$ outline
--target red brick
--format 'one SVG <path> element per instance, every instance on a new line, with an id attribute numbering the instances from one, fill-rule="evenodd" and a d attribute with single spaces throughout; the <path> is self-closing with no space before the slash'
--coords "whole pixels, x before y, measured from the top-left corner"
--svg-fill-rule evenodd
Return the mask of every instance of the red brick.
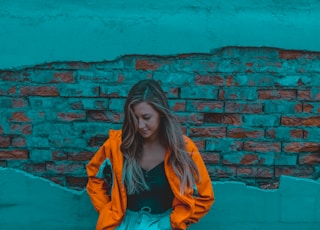
<path id="1" fill-rule="evenodd" d="M 225 108 L 225 112 L 230 113 L 262 113 L 263 111 L 263 104 L 261 103 L 252 103 L 234 102 L 226 102 Z"/>
<path id="2" fill-rule="evenodd" d="M 54 81 L 53 79 L 52 83 L 62 82 L 67 83 L 73 83 L 74 81 L 73 72 L 59 72 L 54 74 Z"/>
<path id="3" fill-rule="evenodd" d="M 26 139 L 23 137 L 16 137 L 12 138 L 12 146 L 15 147 L 25 147 L 26 145 Z"/>
<path id="4" fill-rule="evenodd" d="M 299 158 L 299 164 L 309 164 L 311 165 L 320 164 L 320 150 L 316 153 L 305 155 L 300 155 Z"/>
<path id="5" fill-rule="evenodd" d="M 248 151 L 259 152 L 279 152 L 281 151 L 281 147 L 280 143 L 276 142 L 260 142 L 248 141 L 244 143 L 244 150 Z"/>
<path id="6" fill-rule="evenodd" d="M 261 99 L 276 99 L 289 100 L 296 99 L 296 94 L 297 94 L 296 90 L 258 90 L 258 98 Z"/>
<path id="7" fill-rule="evenodd" d="M 68 160 L 75 161 L 87 161 L 91 159 L 93 157 L 94 153 L 90 152 L 71 152 L 69 153 L 68 154 Z"/>
<path id="8" fill-rule="evenodd" d="M 241 158 L 240 164 L 247 165 L 255 164 L 259 158 L 257 155 L 253 154 L 245 154 L 242 159 Z"/>
<path id="9" fill-rule="evenodd" d="M 87 117 L 86 116 L 84 112 L 65 112 L 61 113 L 58 113 L 57 116 L 60 120 L 65 121 L 72 121 L 83 120 Z"/>
<path id="10" fill-rule="evenodd" d="M 46 172 L 46 165 L 43 163 L 38 163 L 34 164 L 26 164 L 25 167 L 25 171 L 30 172 L 32 174 L 40 174 L 38 173 L 42 174 Z"/>
<path id="11" fill-rule="evenodd" d="M 56 151 L 52 152 L 52 159 L 55 161 L 67 160 L 68 158 L 68 153 L 60 151 Z"/>
<path id="12" fill-rule="evenodd" d="M 194 111 L 205 112 L 209 111 L 210 112 L 215 111 L 216 113 L 217 109 L 219 111 L 223 111 L 224 104 L 223 102 L 203 101 L 193 101 L 192 103 L 191 101 L 191 106 L 188 107 L 188 111 Z"/>
<path id="13" fill-rule="evenodd" d="M 264 130 L 257 130 L 241 128 L 230 128 L 232 129 L 228 129 L 227 136 L 233 138 L 263 138 L 264 136 Z"/>
<path id="14" fill-rule="evenodd" d="M 289 60 L 294 59 L 306 58 L 310 59 L 312 57 L 312 53 L 300 50 L 279 50 L 279 58 L 281 59 L 285 59 Z"/>
<path id="15" fill-rule="evenodd" d="M 276 167 L 275 170 L 275 175 L 276 177 L 280 177 L 282 175 L 287 175 L 295 177 L 312 178 L 313 178 L 313 175 L 314 171 L 313 167 L 307 167 L 303 166 L 301 167 L 293 166 L 291 167 Z"/>
<path id="16" fill-rule="evenodd" d="M 145 60 L 136 60 L 136 64 L 135 66 L 136 70 L 157 70 L 161 65 L 160 63 L 147 59 Z"/>
<path id="17" fill-rule="evenodd" d="M 26 150 L 0 150 L 0 160 L 2 159 L 6 160 L 10 159 L 14 160 L 27 159 L 29 158 L 29 152 Z"/>
<path id="18" fill-rule="evenodd" d="M 77 177 L 67 176 L 66 179 L 66 183 L 68 187 L 77 188 L 81 189 L 85 187 L 87 183 L 88 179 L 87 177 Z"/>
<path id="19" fill-rule="evenodd" d="M 59 96 L 59 93 L 57 87 L 53 86 L 22 86 L 20 90 L 21 95 L 28 96 Z"/>
<path id="20" fill-rule="evenodd" d="M 28 122 L 31 120 L 26 116 L 25 112 L 13 112 L 12 116 L 10 120 L 14 122 Z"/>
<path id="21" fill-rule="evenodd" d="M 316 142 L 292 142 L 285 145 L 285 151 L 288 152 L 316 152 L 320 153 L 320 143 Z"/>
<path id="22" fill-rule="evenodd" d="M 201 151 L 205 149 L 205 144 L 206 146 L 205 141 L 206 140 L 193 140 L 199 151 Z"/>
<path id="23" fill-rule="evenodd" d="M 308 117 L 300 118 L 302 117 L 293 117 L 283 116 L 281 119 L 281 124 L 285 126 L 320 126 L 320 116 Z"/>
<path id="24" fill-rule="evenodd" d="M 32 125 L 30 124 L 11 124 L 10 127 L 10 131 L 11 129 L 10 133 L 13 134 L 31 134 L 32 132 Z"/>
<path id="25" fill-rule="evenodd" d="M 202 158 L 206 165 L 207 164 L 218 164 L 220 160 L 220 154 L 216 153 L 205 152 L 201 152 L 201 154 Z"/>
<path id="26" fill-rule="evenodd" d="M 311 93 L 311 91 L 309 90 L 298 90 L 298 92 L 297 99 L 302 100 L 308 100 L 312 98 Z"/>
<path id="27" fill-rule="evenodd" d="M 198 85 L 206 85 L 219 86 L 223 86 L 224 84 L 224 77 L 213 75 L 214 76 L 208 75 L 202 75 L 196 74 L 195 79 L 195 84 Z"/>
<path id="28" fill-rule="evenodd" d="M 273 168 L 263 167 L 240 167 L 242 168 L 237 168 L 237 177 L 248 178 L 273 178 L 274 171 Z"/>
<path id="29" fill-rule="evenodd" d="M 211 126 L 209 127 L 196 127 L 190 128 L 190 137 L 216 137 L 214 138 L 226 137 L 226 127 L 217 127 Z"/>
<path id="30" fill-rule="evenodd" d="M 10 146 L 10 137 L 8 136 L 0 136 L 0 148 L 6 148 Z"/>
<path id="31" fill-rule="evenodd" d="M 241 125 L 241 117 L 240 115 L 232 114 L 224 114 L 210 113 L 206 113 L 205 112 L 203 121 L 206 123 L 212 123 L 237 125 Z"/>
<path id="32" fill-rule="evenodd" d="M 217 166 L 213 166 L 209 164 L 208 166 L 207 164 L 207 169 L 209 174 L 211 178 L 217 179 L 226 178 L 233 178 L 237 175 L 236 170 L 236 168 L 232 166 L 223 166 L 225 167 Z"/>
<path id="33" fill-rule="evenodd" d="M 85 173 L 85 168 L 83 164 L 71 164 L 67 162 L 63 163 L 47 163 L 46 166 L 47 170 L 49 173 L 58 174 L 71 174 L 80 175 Z"/>

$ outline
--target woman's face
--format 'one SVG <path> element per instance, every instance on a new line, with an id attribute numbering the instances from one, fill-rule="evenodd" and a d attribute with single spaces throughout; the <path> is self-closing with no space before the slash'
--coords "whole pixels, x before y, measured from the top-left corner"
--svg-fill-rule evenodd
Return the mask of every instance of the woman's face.
<path id="1" fill-rule="evenodd" d="M 158 133 L 160 122 L 161 117 L 159 113 L 152 106 L 146 102 L 142 102 L 133 106 L 133 111 L 138 121 L 138 131 L 142 137 L 146 140 L 154 140 L 158 138 Z"/>

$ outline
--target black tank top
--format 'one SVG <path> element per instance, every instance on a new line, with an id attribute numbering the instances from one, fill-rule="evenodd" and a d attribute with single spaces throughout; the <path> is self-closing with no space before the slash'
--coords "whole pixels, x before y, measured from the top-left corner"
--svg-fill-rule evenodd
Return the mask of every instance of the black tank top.
<path id="1" fill-rule="evenodd" d="M 128 199 L 127 208 L 133 211 L 138 211 L 146 208 L 146 210 L 151 209 L 151 213 L 155 214 L 162 213 L 166 211 L 172 207 L 172 201 L 174 196 L 171 189 L 165 174 L 164 165 L 164 161 L 148 171 L 142 169 L 146 182 L 151 189 L 147 191 L 143 191 L 138 194 L 128 195 Z"/>

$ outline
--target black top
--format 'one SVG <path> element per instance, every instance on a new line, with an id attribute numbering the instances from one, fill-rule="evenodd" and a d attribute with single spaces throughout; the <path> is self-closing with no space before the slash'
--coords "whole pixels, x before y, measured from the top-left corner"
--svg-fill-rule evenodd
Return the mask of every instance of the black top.
<path id="1" fill-rule="evenodd" d="M 154 214 L 162 213 L 166 211 L 172 207 L 172 201 L 174 196 L 171 189 L 165 174 L 164 165 L 164 161 L 148 171 L 142 169 L 146 183 L 150 186 L 150 190 L 143 191 L 138 194 L 128 195 L 128 199 L 127 208 L 134 211 L 138 211 L 147 207 L 151 208 L 151 213 Z"/>

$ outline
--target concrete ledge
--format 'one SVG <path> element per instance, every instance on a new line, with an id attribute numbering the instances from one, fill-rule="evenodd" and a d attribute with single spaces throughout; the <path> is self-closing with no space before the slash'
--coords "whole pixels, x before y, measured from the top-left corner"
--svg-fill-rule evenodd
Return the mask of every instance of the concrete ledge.
<path id="1" fill-rule="evenodd" d="M 217 201 L 210 212 L 197 224 L 189 228 L 193 230 L 202 229 L 229 230 L 233 229 L 246 230 L 263 229 L 261 230 L 279 229 L 302 230 L 300 229 L 316 230 L 320 229 L 320 183 L 312 180 L 282 176 L 280 182 L 280 188 L 276 190 L 263 190 L 253 187 L 249 187 L 242 183 L 236 182 L 217 182 L 213 184 Z M 76 191 L 64 188 L 49 181 L 14 169 L 0 167 L 0 223 L 1 229 L 23 229 L 30 230 L 39 229 L 54 230 L 58 229 L 65 230 L 85 230 L 94 229 L 97 218 L 96 214 L 85 191 Z"/>

